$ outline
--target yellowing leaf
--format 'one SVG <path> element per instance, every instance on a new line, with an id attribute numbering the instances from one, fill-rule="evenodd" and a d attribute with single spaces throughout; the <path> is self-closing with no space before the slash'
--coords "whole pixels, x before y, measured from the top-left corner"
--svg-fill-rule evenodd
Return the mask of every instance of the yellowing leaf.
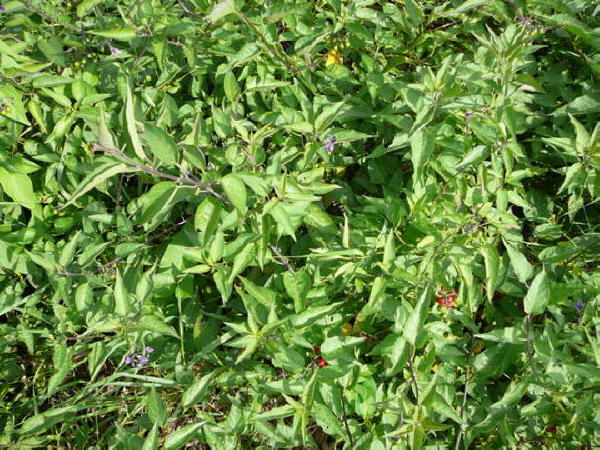
<path id="1" fill-rule="evenodd" d="M 336 46 L 327 52 L 325 65 L 327 66 L 335 64 L 341 64 L 343 63 L 343 59 L 341 53 Z"/>

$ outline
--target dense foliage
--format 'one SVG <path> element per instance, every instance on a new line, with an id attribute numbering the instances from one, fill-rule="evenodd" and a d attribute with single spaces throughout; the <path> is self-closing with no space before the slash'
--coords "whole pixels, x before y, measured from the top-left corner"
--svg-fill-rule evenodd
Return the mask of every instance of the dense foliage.
<path id="1" fill-rule="evenodd" d="M 335 448 L 358 449 L 445 448 L 589 448 L 600 445 L 600 269 L 600 6 L 596 0 L 245 0 L 82 0 L 11 0 L 0 6 L 0 446 L 142 449 L 163 448 Z"/>

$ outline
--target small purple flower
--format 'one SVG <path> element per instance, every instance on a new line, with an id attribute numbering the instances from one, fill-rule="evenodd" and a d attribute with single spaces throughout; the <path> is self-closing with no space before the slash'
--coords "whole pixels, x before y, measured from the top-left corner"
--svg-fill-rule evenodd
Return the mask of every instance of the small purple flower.
<path id="1" fill-rule="evenodd" d="M 334 146 L 336 142 L 336 136 L 334 135 L 329 135 L 327 139 L 324 141 L 325 145 L 324 148 L 327 153 L 331 154 L 334 150 Z"/>
<path id="2" fill-rule="evenodd" d="M 7 11 L 7 9 L 4 3 L 2 2 L 0 2 L 0 9 L 1 13 L 6 13 Z"/>
<path id="3" fill-rule="evenodd" d="M 133 366 L 137 367 L 142 367 L 146 365 L 148 363 L 149 359 L 147 356 L 143 355 L 135 355 L 135 359 L 136 358 L 138 362 Z"/>
<path id="4" fill-rule="evenodd" d="M 465 115 L 467 119 L 471 119 L 473 117 L 473 113 L 471 111 L 467 111 L 466 110 Z"/>
<path id="5" fill-rule="evenodd" d="M 126 364 L 132 367 L 136 367 L 140 368 L 145 366 L 149 361 L 149 357 L 145 355 L 138 354 L 134 354 L 132 355 L 126 355 L 124 359 L 125 364 Z"/>
<path id="6" fill-rule="evenodd" d="M 150 346 L 146 346 L 145 349 L 146 352 L 148 353 L 152 353 L 154 350 L 154 348 Z"/>
<path id="7" fill-rule="evenodd" d="M 581 314 L 585 306 L 584 302 L 582 300 L 578 300 L 575 304 L 575 308 L 576 308 L 579 314 Z"/>
<path id="8" fill-rule="evenodd" d="M 123 51 L 119 49 L 111 46 L 109 47 L 110 49 L 111 55 L 116 56 L 121 54 L 122 52 Z"/>

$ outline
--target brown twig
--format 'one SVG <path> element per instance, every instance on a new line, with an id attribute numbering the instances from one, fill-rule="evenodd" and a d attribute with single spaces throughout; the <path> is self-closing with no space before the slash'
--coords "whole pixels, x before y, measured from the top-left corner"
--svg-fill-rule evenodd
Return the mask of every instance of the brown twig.
<path id="1" fill-rule="evenodd" d="M 130 164 L 144 172 L 148 173 L 155 176 L 171 180 L 177 183 L 190 185 L 202 189 L 202 192 L 212 195 L 225 202 L 225 198 L 214 190 L 211 183 L 202 182 L 190 176 L 176 176 L 158 170 L 153 167 L 142 164 L 129 157 L 120 150 L 114 147 L 109 147 L 99 143 L 94 144 L 94 151 L 102 151 L 107 154 L 119 157 L 123 159 Z"/>
<path id="2" fill-rule="evenodd" d="M 293 268 L 292 268 L 287 257 L 283 256 L 277 247 L 271 244 L 270 248 L 271 250 L 279 261 L 279 263 L 286 267 L 286 269 L 293 275 L 297 274 Z"/>

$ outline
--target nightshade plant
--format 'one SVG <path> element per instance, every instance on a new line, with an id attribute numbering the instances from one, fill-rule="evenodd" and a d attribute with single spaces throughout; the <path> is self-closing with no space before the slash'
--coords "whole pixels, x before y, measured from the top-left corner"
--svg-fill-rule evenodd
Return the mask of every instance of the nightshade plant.
<path id="1" fill-rule="evenodd" d="M 589 449 L 600 446 L 600 318 L 600 7 L 596 0 L 268 0 L 82 0 L 12 0 L 0 3 L 0 446 L 9 448 L 214 449 L 320 448 L 324 449 L 519 448 Z"/>

